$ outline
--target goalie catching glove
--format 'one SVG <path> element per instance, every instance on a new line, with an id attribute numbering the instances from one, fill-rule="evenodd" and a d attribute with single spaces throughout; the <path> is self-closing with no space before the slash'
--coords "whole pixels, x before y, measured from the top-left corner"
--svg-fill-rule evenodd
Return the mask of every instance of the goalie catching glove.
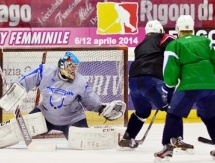
<path id="1" fill-rule="evenodd" d="M 100 108 L 99 115 L 104 117 L 107 120 L 111 121 L 116 120 L 123 116 L 125 112 L 126 108 L 126 103 L 120 100 L 116 100 L 118 101 L 113 101 L 110 103 L 103 103 L 103 107 L 101 110 Z"/>

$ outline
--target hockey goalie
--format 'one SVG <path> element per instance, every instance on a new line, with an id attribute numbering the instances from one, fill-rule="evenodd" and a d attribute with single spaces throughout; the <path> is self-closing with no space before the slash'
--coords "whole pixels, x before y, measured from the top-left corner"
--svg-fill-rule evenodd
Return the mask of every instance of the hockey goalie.
<path id="1" fill-rule="evenodd" d="M 96 143 L 97 140 L 91 140 L 92 134 L 105 138 L 109 135 L 110 141 L 115 141 L 116 133 L 116 129 L 96 129 L 88 128 L 88 126 L 85 114 L 85 109 L 89 111 L 98 112 L 99 115 L 104 117 L 107 121 L 113 121 L 123 116 L 126 109 L 126 104 L 120 100 L 113 101 L 109 103 L 102 103 L 99 97 L 83 76 L 76 71 L 80 62 L 78 57 L 72 52 L 68 51 L 59 60 L 57 65 L 41 64 L 36 68 L 25 74 L 15 81 L 10 88 L 0 100 L 0 107 L 7 111 L 10 110 L 14 110 L 19 103 L 27 94 L 31 90 L 36 87 L 40 90 L 42 99 L 40 103 L 27 115 L 28 123 L 29 128 L 36 127 L 39 131 L 35 134 L 47 133 L 53 130 L 62 131 L 65 137 L 69 142 L 69 147 L 77 149 L 95 149 L 94 147 L 88 146 L 88 147 L 79 145 L 84 142 L 88 144 L 93 144 L 89 141 L 94 141 Z M 0 148 L 1 148 L 15 144 L 19 141 L 19 133 L 14 133 L 10 136 L 15 140 L 12 142 L 4 143 L 0 142 Z M 0 127 L 8 133 L 12 132 L 16 132 L 16 125 L 12 124 L 13 120 L 11 122 Z M 42 119 L 44 116 L 44 120 L 39 120 L 39 124 L 35 127 L 35 116 L 33 122 L 31 116 L 38 115 Z M 100 141 L 96 144 L 101 144 L 99 148 L 103 148 L 103 144 Z M 3 133 L 0 139 L 4 139 Z M 29 134 L 33 134 L 31 130 Z M 12 126 L 13 130 L 10 130 Z M 43 130 L 39 130 L 41 127 Z M 80 140 L 82 136 L 83 140 Z M 81 143 L 77 144 L 77 142 Z"/>

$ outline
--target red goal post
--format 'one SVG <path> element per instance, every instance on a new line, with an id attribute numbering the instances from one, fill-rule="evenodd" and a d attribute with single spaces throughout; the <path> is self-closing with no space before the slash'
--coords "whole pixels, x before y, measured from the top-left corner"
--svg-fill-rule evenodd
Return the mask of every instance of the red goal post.
<path id="1" fill-rule="evenodd" d="M 7 84 L 17 79 L 21 75 L 42 63 L 49 64 L 53 64 L 57 65 L 59 58 L 63 56 L 66 51 L 71 51 L 75 53 L 79 58 L 81 62 L 78 68 L 79 73 L 81 73 L 89 81 L 96 92 L 100 97 L 103 103 L 110 102 L 114 100 L 123 100 L 128 104 L 128 46 L 109 46 L 103 47 L 99 46 L 83 47 L 77 47 L 70 46 L 66 47 L 34 47 L 10 48 L 12 47 L 3 48 L 0 53 L 0 65 L 2 68 L 7 80 Z M 106 122 L 104 118 L 99 116 L 95 113 L 86 111 L 86 115 L 89 126 L 126 126 L 128 121 L 128 108 L 125 113 L 124 117 L 116 121 Z M 21 107 L 21 113 L 26 114 L 32 110 L 42 99 L 36 88 L 29 92 L 27 97 L 24 101 Z M 12 118 L 12 113 L 8 112 L 1 111 L 0 118 L 1 122 Z M 4 94 L 5 90 L 1 85 L 0 90 L 1 97 Z M 2 80 L 1 83 L 2 86 Z"/>

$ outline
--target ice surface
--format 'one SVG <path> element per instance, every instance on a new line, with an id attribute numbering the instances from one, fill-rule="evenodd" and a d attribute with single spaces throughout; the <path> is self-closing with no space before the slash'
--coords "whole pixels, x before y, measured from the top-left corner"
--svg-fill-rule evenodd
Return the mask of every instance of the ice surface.
<path id="1" fill-rule="evenodd" d="M 62 138 L 53 139 L 33 139 L 34 142 L 40 144 L 56 144 L 58 148 L 56 152 L 33 152 L 28 150 L 25 145 L 22 141 L 18 144 L 4 149 L 0 149 L 0 163 L 64 163 L 154 163 L 154 153 L 159 151 L 163 148 L 161 144 L 161 140 L 163 127 L 163 124 L 153 124 L 153 125 L 144 143 L 136 149 L 132 151 L 124 151 L 116 149 L 102 150 L 72 150 L 68 148 L 68 144 L 66 139 Z M 175 163 L 210 163 L 215 162 L 209 154 L 211 150 L 215 150 L 215 148 L 213 145 L 209 145 L 198 142 L 197 139 L 200 135 L 204 137 L 209 138 L 205 127 L 203 123 L 184 123 L 184 141 L 188 143 L 193 144 L 195 148 L 195 154 L 191 155 L 174 155 L 170 162 Z M 137 137 L 139 140 L 143 136 L 145 132 L 148 125 L 144 125 L 143 129 L 141 131 Z"/>

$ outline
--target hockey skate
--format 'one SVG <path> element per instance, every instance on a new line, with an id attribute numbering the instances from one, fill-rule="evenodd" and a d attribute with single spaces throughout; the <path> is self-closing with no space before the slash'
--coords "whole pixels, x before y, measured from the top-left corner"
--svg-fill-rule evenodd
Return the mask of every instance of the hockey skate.
<path id="1" fill-rule="evenodd" d="M 171 138 L 170 141 L 171 143 L 174 147 L 174 154 L 194 154 L 194 146 L 190 144 L 188 144 L 182 141 L 182 137 L 178 137 L 177 139 L 175 138 Z"/>
<path id="2" fill-rule="evenodd" d="M 170 144 L 166 144 L 168 145 L 164 145 L 164 147 L 161 151 L 154 154 L 155 159 L 154 162 L 156 163 L 163 162 L 161 163 L 166 163 L 170 162 L 170 159 L 173 155 L 173 151 L 174 147 Z"/>
<path id="3" fill-rule="evenodd" d="M 211 158 L 215 160 L 215 150 L 214 150 L 210 152 L 210 155 L 213 157 Z"/>
<path id="4" fill-rule="evenodd" d="M 123 136 L 123 139 L 119 141 L 118 145 L 123 148 L 126 147 L 127 149 L 131 148 L 129 149 L 134 149 L 138 147 L 139 144 L 137 143 L 135 139 L 130 138 L 128 133 L 127 130 Z"/>

